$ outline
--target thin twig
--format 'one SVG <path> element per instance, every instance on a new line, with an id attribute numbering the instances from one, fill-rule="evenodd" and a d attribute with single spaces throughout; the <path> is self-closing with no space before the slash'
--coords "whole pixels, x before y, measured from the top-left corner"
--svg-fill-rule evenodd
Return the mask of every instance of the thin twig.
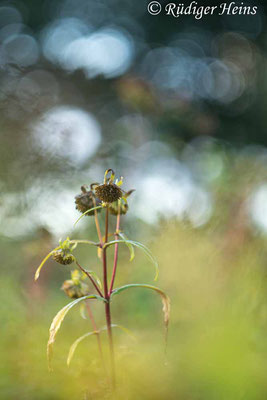
<path id="1" fill-rule="evenodd" d="M 104 297 L 104 296 L 101 291 L 98 287 L 94 280 L 88 271 L 87 271 L 79 264 L 77 260 L 76 259 L 76 263 L 78 267 L 79 267 L 81 271 L 85 273 L 90 280 L 100 296 L 103 297 Z"/>

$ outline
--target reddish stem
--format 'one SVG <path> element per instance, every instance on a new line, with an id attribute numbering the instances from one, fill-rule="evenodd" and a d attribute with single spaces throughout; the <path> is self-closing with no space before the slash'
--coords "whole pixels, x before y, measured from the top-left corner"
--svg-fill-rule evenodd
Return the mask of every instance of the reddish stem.
<path id="1" fill-rule="evenodd" d="M 114 389 L 115 387 L 115 366 L 114 353 L 113 340 L 111 322 L 110 299 L 109 293 L 108 290 L 107 267 L 107 257 L 106 250 L 105 246 L 102 250 L 103 254 L 103 273 L 104 293 L 106 301 L 105 306 L 106 321 L 107 327 L 108 336 L 110 353 L 111 365 L 111 373 L 112 385 Z M 108 241 L 108 219 L 109 213 L 108 206 L 106 210 L 105 227 L 105 245 Z"/>
<path id="2" fill-rule="evenodd" d="M 114 255 L 114 259 L 112 275 L 111 280 L 109 292 L 109 296 L 111 295 L 115 279 L 117 267 L 118 259 L 118 243 L 115 243 Z M 115 240 L 118 240 L 119 238 L 118 234 L 120 229 L 120 204 L 119 202 L 118 208 L 118 212 L 117 219 L 115 236 Z"/>
<path id="3" fill-rule="evenodd" d="M 94 210 L 94 215 L 96 228 L 100 244 L 101 247 L 103 247 L 103 243 L 102 236 L 99 223 L 97 210 Z M 96 202 L 94 196 L 93 199 L 94 207 L 96 207 Z"/>
<path id="4" fill-rule="evenodd" d="M 76 259 L 76 263 L 78 267 L 79 267 L 81 271 L 85 273 L 92 283 L 98 293 L 101 297 L 105 297 L 104 296 L 101 291 L 98 287 L 94 280 L 88 272 L 79 264 L 77 260 Z"/>

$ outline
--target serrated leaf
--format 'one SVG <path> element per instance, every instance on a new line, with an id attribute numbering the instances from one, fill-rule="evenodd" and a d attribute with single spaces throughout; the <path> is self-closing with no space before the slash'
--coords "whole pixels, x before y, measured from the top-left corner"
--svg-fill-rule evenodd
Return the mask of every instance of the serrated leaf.
<path id="1" fill-rule="evenodd" d="M 104 247 L 107 247 L 116 243 L 122 243 L 127 244 L 127 243 L 137 247 L 142 250 L 144 251 L 144 252 L 152 263 L 155 268 L 156 273 L 155 274 L 154 280 L 156 281 L 158 277 L 159 271 L 158 263 L 157 261 L 151 252 L 146 246 L 139 242 L 127 239 L 123 239 L 125 240 L 116 240 L 106 243 Z"/>
<path id="2" fill-rule="evenodd" d="M 42 261 L 38 268 L 37 269 L 35 273 L 35 281 L 39 278 L 40 274 L 40 272 L 45 263 L 53 254 L 53 253 L 61 248 L 61 246 L 59 246 L 55 248 L 49 253 L 47 255 Z"/>
<path id="3" fill-rule="evenodd" d="M 129 240 L 123 232 L 119 232 L 118 235 L 119 235 L 121 239 L 125 241 L 125 243 L 129 249 L 130 253 L 130 261 L 132 261 L 134 259 L 135 255 L 134 249 L 133 245 L 127 242 Z"/>
<path id="4" fill-rule="evenodd" d="M 96 299 L 100 300 L 105 301 L 105 299 L 99 296 L 93 294 L 91 295 L 84 296 L 73 301 L 69 303 L 60 310 L 56 315 L 53 320 L 49 330 L 49 339 L 47 345 L 47 353 L 49 369 L 51 370 L 51 365 L 52 355 L 53 345 L 55 341 L 56 335 L 61 326 L 62 323 L 65 317 L 72 307 L 81 302 L 88 299 Z"/>
<path id="5" fill-rule="evenodd" d="M 86 338 L 93 335 L 99 334 L 102 332 L 107 330 L 107 328 L 106 326 L 96 331 L 89 332 L 83 335 L 74 341 L 69 350 L 68 356 L 67 359 L 67 365 L 69 366 L 78 345 L 78 344 Z M 129 335 L 132 339 L 136 340 L 134 336 L 131 332 L 131 331 L 124 327 L 120 325 L 115 324 L 111 324 L 111 327 L 114 328 L 116 328 L 115 327 L 120 329 Z"/>
<path id="6" fill-rule="evenodd" d="M 80 220 L 82 218 L 87 214 L 92 211 L 102 208 L 104 207 L 100 206 L 97 206 L 95 207 L 94 207 L 90 209 L 85 212 L 75 221 L 74 226 L 76 226 L 76 225 Z"/>
<path id="7" fill-rule="evenodd" d="M 164 322 L 166 330 L 166 339 L 167 337 L 168 328 L 170 313 L 170 300 L 166 293 L 160 289 L 154 286 L 146 284 L 129 284 L 118 288 L 114 289 L 111 295 L 111 297 L 129 288 L 139 287 L 144 288 L 150 289 L 155 291 L 160 295 L 162 302 L 163 306 Z"/>

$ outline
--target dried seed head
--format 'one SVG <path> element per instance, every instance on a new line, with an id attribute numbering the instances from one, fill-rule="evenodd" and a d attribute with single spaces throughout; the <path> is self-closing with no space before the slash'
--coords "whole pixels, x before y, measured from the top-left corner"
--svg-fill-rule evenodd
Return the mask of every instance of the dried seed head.
<path id="1" fill-rule="evenodd" d="M 127 212 L 129 208 L 129 207 L 126 199 L 135 191 L 134 189 L 123 193 L 123 199 L 112 203 L 109 206 L 109 210 L 112 215 L 116 215 L 117 216 L 118 214 L 125 215 Z M 120 206 L 119 204 L 120 202 Z"/>
<path id="2" fill-rule="evenodd" d="M 82 192 L 81 194 L 76 196 L 75 199 L 76 209 L 82 213 L 84 213 L 92 208 L 101 204 L 101 201 L 97 198 L 95 196 L 93 192 L 94 191 L 87 191 L 83 185 L 81 188 Z M 94 210 L 90 212 L 85 215 L 91 216 L 95 215 L 94 214 Z M 100 212 L 101 210 L 102 209 L 98 209 L 95 211 Z"/>
<path id="3" fill-rule="evenodd" d="M 57 250 L 59 251 L 55 251 L 53 255 L 53 259 L 60 264 L 64 265 L 68 265 L 74 262 L 75 260 L 74 256 L 69 252 L 65 252 L 61 250 Z"/>
<path id="4" fill-rule="evenodd" d="M 65 280 L 61 288 L 65 293 L 67 296 L 73 299 L 76 299 L 84 296 L 88 294 L 89 294 L 89 287 L 85 284 L 82 282 L 78 284 L 76 282 L 75 284 L 73 280 Z"/>
<path id="5" fill-rule="evenodd" d="M 99 199 L 105 203 L 112 203 L 116 201 L 122 197 L 122 191 L 117 185 L 112 183 L 107 183 L 109 184 L 104 183 L 104 184 L 97 186 L 95 190 L 96 194 L 96 195 Z"/>
<path id="6" fill-rule="evenodd" d="M 121 215 L 125 215 L 127 212 L 129 208 L 128 204 L 126 203 L 121 203 L 119 208 L 118 201 L 111 204 L 110 203 L 109 210 L 112 215 L 118 215 L 120 213 Z"/>

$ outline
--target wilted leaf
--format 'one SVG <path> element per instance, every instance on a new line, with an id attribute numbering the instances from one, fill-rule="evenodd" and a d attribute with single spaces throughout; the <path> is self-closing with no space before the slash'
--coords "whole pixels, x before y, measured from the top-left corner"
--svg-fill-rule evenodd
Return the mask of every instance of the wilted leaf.
<path id="1" fill-rule="evenodd" d="M 162 302 L 163 306 L 164 322 L 166 330 L 166 340 L 167 338 L 168 326 L 169 322 L 170 312 L 170 300 L 166 293 L 164 292 L 160 289 L 154 286 L 146 284 L 130 284 L 114 289 L 111 295 L 111 297 L 114 295 L 118 294 L 123 291 L 129 288 L 139 287 L 144 288 L 150 289 L 155 291 L 160 295 Z"/>
<path id="2" fill-rule="evenodd" d="M 129 244 L 133 246 L 135 246 L 144 251 L 144 252 L 147 256 L 154 266 L 156 271 L 154 279 L 156 281 L 158 277 L 159 270 L 157 261 L 151 252 L 146 246 L 139 242 L 127 239 L 123 239 L 125 240 L 116 240 L 106 243 L 104 247 L 107 247 L 114 244 L 119 243 Z"/>
<path id="3" fill-rule="evenodd" d="M 55 248 L 49 253 L 47 255 L 42 261 L 38 268 L 37 269 L 35 273 L 35 281 L 39 278 L 40 274 L 40 272 L 45 263 L 53 254 L 53 253 L 61 248 L 61 246 L 59 246 Z"/>
<path id="4" fill-rule="evenodd" d="M 85 308 L 85 304 L 83 303 L 81 304 L 80 305 L 80 314 L 83 319 L 87 320 L 86 310 Z"/>
<path id="5" fill-rule="evenodd" d="M 54 318 L 50 327 L 49 333 L 49 338 L 47 346 L 47 354 L 49 366 L 50 371 L 51 369 L 52 351 L 55 340 L 56 335 L 66 315 L 71 308 L 82 301 L 86 300 L 87 299 L 96 299 L 100 300 L 105 301 L 105 299 L 99 296 L 91 294 L 93 295 L 90 295 L 84 296 L 73 301 L 69 303 L 64 307 L 60 310 Z"/>
<path id="6" fill-rule="evenodd" d="M 132 244 L 127 242 L 129 240 L 123 232 L 119 232 L 119 234 L 118 234 L 120 237 L 125 243 L 129 249 L 130 253 L 130 261 L 132 261 L 134 259 L 135 255 L 134 248 Z"/>

